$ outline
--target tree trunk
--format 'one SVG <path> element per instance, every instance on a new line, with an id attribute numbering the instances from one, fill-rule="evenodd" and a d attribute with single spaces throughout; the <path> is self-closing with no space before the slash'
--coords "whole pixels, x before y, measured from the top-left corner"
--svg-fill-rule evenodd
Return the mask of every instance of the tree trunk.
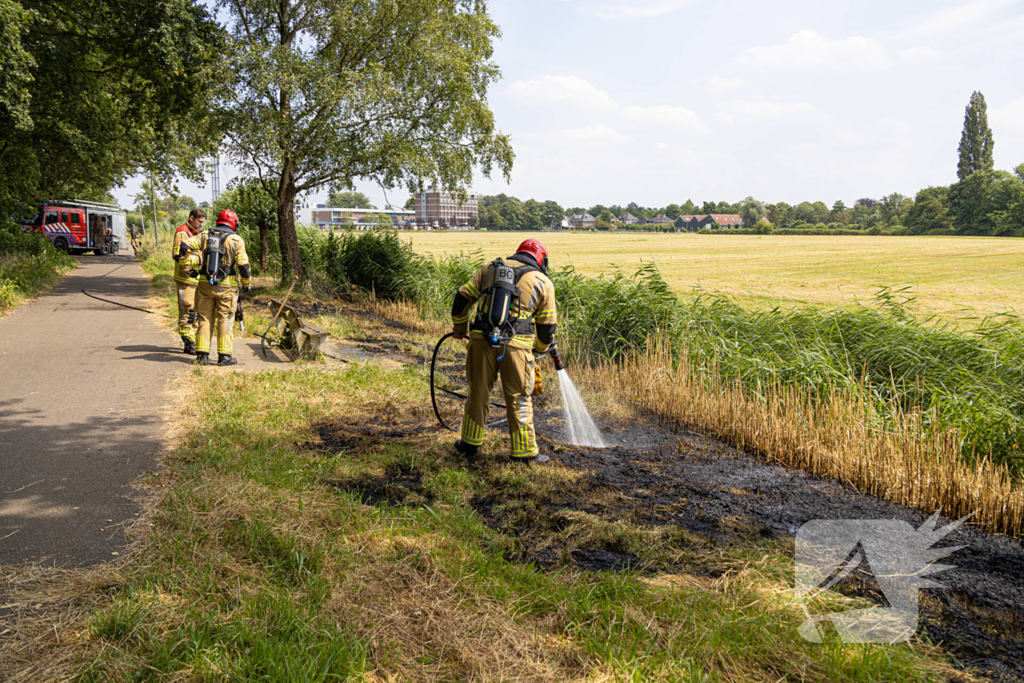
<path id="1" fill-rule="evenodd" d="M 260 240 L 260 263 L 261 273 L 266 274 L 269 265 L 268 261 L 269 249 L 268 239 L 269 241 L 269 226 L 267 220 L 259 220 L 258 225 Z"/>
<path id="2" fill-rule="evenodd" d="M 290 283 L 293 277 L 302 278 L 303 272 L 295 225 L 294 204 L 297 193 L 294 180 L 288 164 L 286 162 L 277 198 L 277 215 L 278 219 L 280 248 L 282 257 L 282 284 Z"/>

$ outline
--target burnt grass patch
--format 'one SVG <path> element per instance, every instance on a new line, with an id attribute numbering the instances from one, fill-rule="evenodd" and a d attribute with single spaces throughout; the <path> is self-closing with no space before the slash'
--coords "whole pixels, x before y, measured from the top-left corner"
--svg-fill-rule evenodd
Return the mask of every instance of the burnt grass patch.
<path id="1" fill-rule="evenodd" d="M 383 475 L 363 475 L 346 479 L 325 480 L 324 484 L 355 496 L 364 505 L 379 506 L 377 505 L 396 506 L 413 504 L 426 504 L 433 499 L 422 487 L 422 475 L 421 471 L 397 468 L 386 471 Z"/>
<path id="2" fill-rule="evenodd" d="M 469 499 L 469 504 L 496 534 L 493 548 L 509 561 L 533 565 L 541 572 L 569 566 L 585 571 L 685 573 L 715 578 L 721 572 L 711 563 L 701 562 L 700 553 L 732 545 L 771 542 L 793 554 L 793 538 L 802 524 L 815 519 L 900 519 L 918 528 L 931 515 L 863 494 L 837 481 L 774 465 L 703 435 L 667 427 L 652 420 L 601 424 L 609 448 L 593 449 L 568 445 L 561 414 L 539 404 L 535 419 L 542 453 L 579 476 L 562 485 L 525 489 L 500 484 L 505 461 L 499 456 L 468 462 L 446 453 L 441 459 L 469 468 L 490 485 Z M 1024 681 L 1024 548 L 1019 540 L 964 525 L 946 536 L 937 546 L 966 546 L 940 561 L 954 567 L 933 577 L 948 588 L 921 590 L 921 633 L 945 648 L 965 670 L 1001 682 Z M 423 443 L 419 437 L 441 431 L 429 418 L 379 423 L 337 423 L 314 425 L 320 438 L 315 447 L 333 452 L 370 453 L 396 442 Z M 422 471 L 393 467 L 381 473 L 323 482 L 354 495 L 367 505 L 416 506 L 431 504 L 432 498 L 422 485 Z M 669 527 L 680 532 L 666 536 L 676 553 L 652 554 L 639 549 L 627 531 L 629 527 Z M 854 574 L 837 587 L 843 592 L 886 606 L 887 600 L 872 577 Z M 606 526 L 600 533 L 574 534 L 582 517 Z"/>
<path id="3" fill-rule="evenodd" d="M 580 485 L 617 492 L 618 496 L 606 508 L 618 516 L 628 512 L 641 524 L 678 526 L 720 544 L 745 543 L 761 538 L 792 539 L 803 524 L 814 519 L 899 519 L 919 528 L 930 515 L 864 494 L 837 481 L 774 465 L 703 435 L 658 426 L 653 419 L 646 424 L 601 424 L 610 448 L 598 450 L 566 445 L 561 416 L 542 412 L 536 420 L 543 452 L 565 467 L 587 472 Z M 932 577 L 948 588 L 921 590 L 921 629 L 933 642 L 943 645 L 964 668 L 998 681 L 1024 681 L 1024 546 L 1018 539 L 990 533 L 964 524 L 937 543 L 936 547 L 966 546 L 938 561 L 953 567 Z M 873 577 L 853 577 L 842 589 L 881 605 L 888 604 Z M 953 521 L 942 517 L 940 525 Z"/>

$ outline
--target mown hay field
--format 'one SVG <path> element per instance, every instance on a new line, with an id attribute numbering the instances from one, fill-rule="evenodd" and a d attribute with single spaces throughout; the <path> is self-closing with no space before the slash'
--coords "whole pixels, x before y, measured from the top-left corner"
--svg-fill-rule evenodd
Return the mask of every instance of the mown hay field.
<path id="1" fill-rule="evenodd" d="M 666 280 L 682 295 L 696 288 L 737 297 L 749 303 L 837 305 L 869 301 L 882 285 L 895 288 L 910 284 L 920 314 L 937 314 L 948 319 L 982 316 L 1009 310 L 1024 311 L 1024 240 L 1010 238 L 757 236 L 641 233 L 613 234 L 470 232 L 402 232 L 418 252 L 437 256 L 481 249 L 487 258 L 509 255 L 523 238 L 533 236 L 543 240 L 556 267 L 570 262 L 584 275 L 597 276 L 618 266 L 631 275 L 643 260 L 655 262 Z"/>

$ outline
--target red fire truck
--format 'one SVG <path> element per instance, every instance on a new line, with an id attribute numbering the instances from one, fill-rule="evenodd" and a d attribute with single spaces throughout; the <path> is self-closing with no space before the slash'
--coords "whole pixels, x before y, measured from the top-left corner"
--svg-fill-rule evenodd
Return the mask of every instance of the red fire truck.
<path id="1" fill-rule="evenodd" d="M 114 205 L 83 201 L 52 201 L 39 205 L 37 216 L 23 222 L 22 229 L 46 235 L 56 248 L 67 253 L 84 253 L 91 250 L 100 255 L 116 252 L 125 243 L 126 212 Z"/>

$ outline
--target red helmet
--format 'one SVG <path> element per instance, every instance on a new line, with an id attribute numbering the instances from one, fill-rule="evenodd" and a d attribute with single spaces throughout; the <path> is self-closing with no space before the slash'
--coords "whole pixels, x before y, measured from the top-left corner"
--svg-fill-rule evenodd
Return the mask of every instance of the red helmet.
<path id="1" fill-rule="evenodd" d="M 223 225 L 228 227 L 233 231 L 237 231 L 238 218 L 235 212 L 229 209 L 221 211 L 218 215 L 216 223 L 218 226 Z"/>
<path id="2" fill-rule="evenodd" d="M 522 242 L 519 246 L 516 253 L 527 253 L 534 257 L 538 264 L 546 271 L 548 267 L 548 253 L 544 245 L 537 239 L 531 238 Z"/>

